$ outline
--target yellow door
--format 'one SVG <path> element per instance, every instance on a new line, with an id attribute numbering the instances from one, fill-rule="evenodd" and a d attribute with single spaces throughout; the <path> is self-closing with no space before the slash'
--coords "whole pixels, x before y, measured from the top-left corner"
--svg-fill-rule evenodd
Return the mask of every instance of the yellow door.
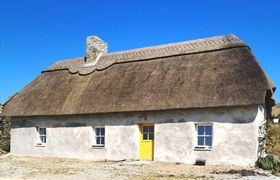
<path id="1" fill-rule="evenodd" d="M 153 160 L 154 135 L 154 124 L 150 123 L 144 123 L 139 125 L 140 133 L 140 143 L 139 148 L 140 146 L 139 155 L 140 160 Z"/>

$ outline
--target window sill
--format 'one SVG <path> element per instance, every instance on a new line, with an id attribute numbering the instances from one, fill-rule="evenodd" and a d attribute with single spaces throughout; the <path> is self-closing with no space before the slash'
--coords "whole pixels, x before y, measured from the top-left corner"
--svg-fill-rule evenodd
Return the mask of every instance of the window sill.
<path id="1" fill-rule="evenodd" d="M 90 148 L 95 149 L 105 149 L 105 146 L 98 146 L 92 145 L 92 147 Z"/>
<path id="2" fill-rule="evenodd" d="M 46 144 L 41 144 L 37 143 L 39 144 L 35 144 L 35 147 L 46 147 Z"/>
<path id="3" fill-rule="evenodd" d="M 212 151 L 212 147 L 195 147 L 194 151 Z"/>

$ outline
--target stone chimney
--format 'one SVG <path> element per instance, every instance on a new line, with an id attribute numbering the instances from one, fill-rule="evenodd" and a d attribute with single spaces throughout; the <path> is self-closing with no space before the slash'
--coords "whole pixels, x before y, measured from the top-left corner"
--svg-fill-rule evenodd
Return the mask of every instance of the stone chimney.
<path id="1" fill-rule="evenodd" d="M 97 64 L 98 60 L 101 58 L 102 54 L 107 53 L 108 49 L 107 43 L 102 40 L 96 36 L 88 36 L 86 42 L 86 52 L 85 67 L 91 66 L 95 66 L 93 65 Z"/>

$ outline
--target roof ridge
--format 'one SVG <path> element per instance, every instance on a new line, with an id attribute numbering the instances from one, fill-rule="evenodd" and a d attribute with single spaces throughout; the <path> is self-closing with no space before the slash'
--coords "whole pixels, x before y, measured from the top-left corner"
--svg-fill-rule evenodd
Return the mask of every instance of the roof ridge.
<path id="1" fill-rule="evenodd" d="M 56 62 L 55 64 L 43 71 L 44 72 L 48 71 L 68 69 L 70 73 L 79 73 L 83 75 L 89 74 L 96 70 L 100 70 L 105 69 L 113 64 L 118 63 L 125 62 L 138 61 L 148 59 L 162 58 L 163 57 L 179 55 L 195 53 L 210 51 L 235 47 L 243 46 L 247 46 L 244 42 L 239 39 L 233 34 L 228 34 L 230 35 L 216 36 L 212 37 L 186 41 L 166 44 L 135 49 L 129 50 L 120 51 L 109 53 L 104 54 L 96 65 L 92 67 L 84 67 L 84 57 L 67 60 Z"/>
<path id="2" fill-rule="evenodd" d="M 137 48 L 125 50 L 117 51 L 109 53 L 104 54 L 104 56 L 109 55 L 113 55 L 121 53 L 128 53 L 132 51 L 136 51 L 149 50 L 155 48 L 160 48 L 165 47 L 176 46 L 188 44 L 195 44 L 211 42 L 219 42 L 217 43 L 225 42 L 224 38 L 227 37 L 229 41 L 236 40 L 242 41 L 233 34 L 228 34 L 226 35 L 214 36 L 212 37 L 202 38 L 190 40 L 182 41 L 173 43 L 169 43 L 157 45 L 155 45 L 144 47 Z"/>

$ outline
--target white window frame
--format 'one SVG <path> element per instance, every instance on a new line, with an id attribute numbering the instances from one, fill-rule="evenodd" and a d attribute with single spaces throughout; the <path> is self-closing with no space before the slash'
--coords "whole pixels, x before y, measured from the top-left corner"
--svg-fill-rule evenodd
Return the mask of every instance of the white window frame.
<path id="1" fill-rule="evenodd" d="M 106 130 L 105 126 L 95 126 L 93 127 L 94 137 L 94 142 L 92 146 L 93 147 L 97 147 L 104 148 L 106 143 L 106 137 L 105 139 L 106 135 Z M 99 128 L 104 128 L 104 135 L 96 135 L 96 129 L 98 129 Z M 97 139 L 98 137 L 101 138 L 103 137 L 104 139 L 104 144 L 97 144 Z"/>
<path id="2" fill-rule="evenodd" d="M 212 123 L 197 123 L 196 125 L 195 123 L 196 133 L 196 145 L 195 149 L 198 150 L 211 150 L 213 146 L 213 134 L 214 130 L 213 125 Z M 205 132 L 204 130 L 204 135 L 199 135 L 198 132 L 198 127 L 200 126 L 211 126 L 212 128 L 212 135 L 206 135 Z M 206 145 L 206 137 L 211 137 L 212 143 L 212 145 L 210 146 Z M 203 137 L 204 141 L 204 145 L 198 145 L 198 137 Z"/>
<path id="3" fill-rule="evenodd" d="M 47 141 L 47 128 L 43 127 L 37 127 L 36 129 L 38 134 L 37 143 L 36 145 L 43 146 L 45 146 Z M 40 129 L 45 129 L 44 133 L 45 131 L 45 134 L 40 134 L 41 130 L 40 132 Z M 45 141 L 44 143 L 41 138 L 42 137 L 44 137 Z"/>

